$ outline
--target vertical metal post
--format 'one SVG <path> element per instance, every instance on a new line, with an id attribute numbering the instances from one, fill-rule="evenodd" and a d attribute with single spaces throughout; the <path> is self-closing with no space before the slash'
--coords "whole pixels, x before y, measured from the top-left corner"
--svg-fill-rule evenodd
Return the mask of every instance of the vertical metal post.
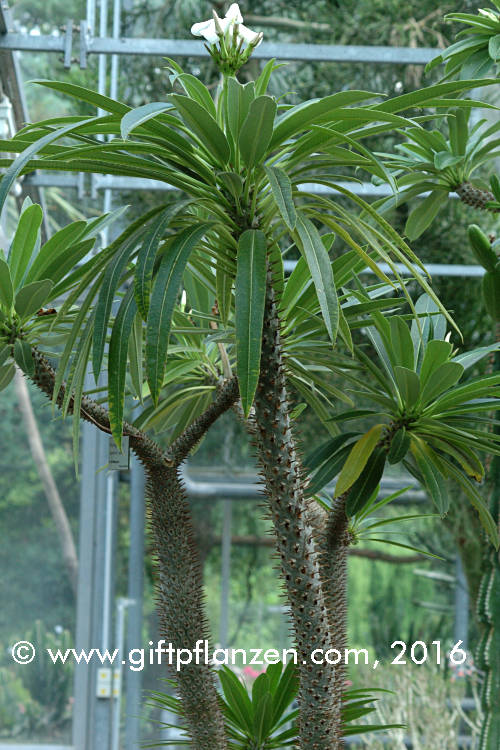
<path id="1" fill-rule="evenodd" d="M 111 750 L 120 750 L 121 709 L 121 705 L 123 662 L 125 658 L 124 653 L 125 623 L 126 610 L 132 602 L 128 599 L 122 597 L 118 599 L 116 609 L 116 623 L 115 646 L 118 655 L 115 661 L 115 665 L 113 677 L 113 694 L 112 727 Z"/>
<path id="2" fill-rule="evenodd" d="M 116 484 L 114 475 L 100 471 L 96 478 L 100 486 L 96 533 L 96 573 L 94 584 L 96 604 L 94 612 L 95 620 L 95 634 L 93 646 L 100 649 L 101 653 L 107 649 L 112 650 L 113 632 L 112 628 L 114 595 L 114 569 L 117 510 L 115 499 Z M 100 664 L 94 664 L 95 679 L 93 684 L 96 705 L 93 731 L 95 743 L 85 750 L 105 750 L 110 747 L 111 737 L 112 702 L 112 664 L 105 664 L 104 668 L 109 670 L 109 690 L 103 695 L 99 689 L 100 681 L 97 675 L 102 674 L 103 670 Z M 98 439 L 102 446 L 100 454 L 101 460 L 100 468 L 108 462 L 109 437 L 99 432 Z"/>
<path id="3" fill-rule="evenodd" d="M 462 640 L 461 648 L 466 650 L 468 646 L 469 605 L 469 599 L 468 586 L 461 559 L 457 553 L 455 566 L 456 570 L 455 607 L 455 622 L 454 635 L 455 643 Z"/>
<path id="4" fill-rule="evenodd" d="M 130 543 L 128 573 L 128 595 L 130 602 L 128 613 L 126 648 L 128 653 L 133 649 L 142 648 L 142 633 L 144 566 L 145 488 L 145 479 L 142 465 L 134 454 L 131 459 L 130 514 Z M 142 672 L 128 669 L 125 676 L 126 703 L 125 708 L 126 715 L 125 722 L 125 744 L 126 750 L 139 750 L 139 716 L 141 704 Z"/>
<path id="5" fill-rule="evenodd" d="M 219 636 L 220 644 L 222 648 L 226 648 L 228 644 L 229 614 L 230 581 L 231 567 L 231 545 L 232 523 L 232 500 L 226 499 L 223 504 L 223 525 L 222 540 L 221 583 L 220 617 Z"/>
<path id="6" fill-rule="evenodd" d="M 111 56 L 111 68 L 110 91 L 110 97 L 116 100 L 118 93 L 118 74 L 119 56 L 115 54 Z M 113 0 L 113 18 L 112 35 L 114 39 L 118 39 L 120 35 L 121 23 L 121 0 Z"/>
<path id="7" fill-rule="evenodd" d="M 97 471 L 107 462 L 108 444 L 107 437 L 88 424 L 82 424 L 81 493 L 79 535 L 79 570 L 75 646 L 77 651 L 95 649 L 105 650 L 111 643 L 111 621 L 110 610 L 113 594 L 113 568 L 116 510 L 113 497 L 115 485 L 108 482 L 105 473 Z M 73 729 L 73 743 L 76 750 L 107 750 L 110 741 L 111 697 L 98 697 L 97 690 L 98 667 L 102 666 L 93 660 L 87 665 L 84 661 L 75 667 L 75 695 Z"/>
<path id="8" fill-rule="evenodd" d="M 87 0 L 86 7 L 86 17 L 88 32 L 90 36 L 93 36 L 95 32 L 96 18 L 96 0 Z"/>

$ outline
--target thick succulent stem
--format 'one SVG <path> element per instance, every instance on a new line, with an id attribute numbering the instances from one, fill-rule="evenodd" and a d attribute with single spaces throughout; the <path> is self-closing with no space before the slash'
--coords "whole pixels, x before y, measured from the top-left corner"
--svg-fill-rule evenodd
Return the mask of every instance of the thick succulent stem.
<path id="1" fill-rule="evenodd" d="M 314 529 L 310 519 L 309 502 L 305 497 L 299 460 L 290 422 L 290 415 L 280 333 L 280 325 L 272 282 L 272 272 L 268 270 L 261 357 L 261 372 L 255 399 L 255 411 L 254 432 L 262 474 L 278 544 L 278 550 L 296 638 L 300 686 L 298 699 L 300 711 L 298 725 L 301 750 L 336 750 L 342 746 L 340 708 L 335 689 L 335 668 L 328 665 L 315 665 L 311 659 L 312 652 L 319 648 L 325 652 L 333 647 L 329 631 L 328 614 L 320 574 L 319 558 L 314 539 Z"/>
<path id="2" fill-rule="evenodd" d="M 131 448 L 145 467 L 150 519 L 156 553 L 158 607 L 162 633 L 174 649 L 195 649 L 197 642 L 206 640 L 208 631 L 204 612 L 202 579 L 189 508 L 178 470 L 179 465 L 218 417 L 233 405 L 238 396 L 237 382 L 233 378 L 220 388 L 216 399 L 207 409 L 174 443 L 166 453 L 149 437 L 131 425 L 124 424 L 124 433 L 129 435 Z M 175 674 L 179 693 L 183 703 L 184 718 L 192 740 L 192 747 L 198 750 L 225 750 L 227 745 L 222 714 L 219 707 L 214 673 L 201 655 L 200 663 L 186 664 Z M 49 398 L 53 396 L 55 373 L 50 364 L 39 352 L 34 351 L 35 371 L 32 380 Z M 106 432 L 110 432 L 108 413 L 104 407 L 86 397 L 82 400 L 80 417 Z M 61 405 L 64 395 L 64 385 L 57 397 L 57 404 Z"/>
<path id="3" fill-rule="evenodd" d="M 479 750 L 499 750 L 500 746 L 500 552 L 487 542 L 483 564 L 483 574 L 479 589 L 477 607 L 479 619 L 483 625 L 483 633 L 476 656 L 478 668 L 484 672 L 484 678 L 481 699 L 484 715 L 479 744 Z M 500 457 L 493 456 L 489 472 L 490 491 L 489 509 L 500 530 Z M 495 359 L 495 371 L 500 370 L 500 357 L 497 352 Z M 497 325 L 497 341 L 500 340 L 500 329 Z"/>
<path id="4" fill-rule="evenodd" d="M 329 615 L 331 632 L 334 649 L 338 650 L 343 658 L 347 644 L 347 562 L 350 539 L 348 528 L 348 519 L 345 508 L 345 494 L 333 500 L 333 506 L 327 517 L 324 533 L 320 538 L 321 550 L 321 573 Z M 345 688 L 346 670 L 344 661 L 340 661 L 337 667 L 335 676 L 336 696 L 340 703 Z"/>
<path id="5" fill-rule="evenodd" d="M 150 523 L 154 541 L 157 577 L 157 599 L 161 633 L 174 650 L 188 649 L 193 656 L 192 663 L 183 665 L 176 675 L 177 686 L 182 702 L 184 715 L 193 747 L 202 750 L 212 750 L 227 747 L 223 719 L 218 706 L 214 672 L 201 655 L 199 664 L 195 663 L 194 650 L 199 641 L 205 641 L 209 635 L 204 611 L 202 578 L 188 504 L 177 468 L 158 465 L 145 464 L 147 480 L 146 491 L 149 503 Z M 188 653 L 184 651 L 183 658 L 188 657 Z"/>
<path id="6" fill-rule="evenodd" d="M 491 208 L 487 207 L 486 204 L 495 200 L 494 194 L 489 191 L 476 187 L 469 182 L 465 182 L 455 188 L 455 191 L 463 203 L 477 209 L 494 212 L 495 213 L 499 211 L 499 209 Z"/>

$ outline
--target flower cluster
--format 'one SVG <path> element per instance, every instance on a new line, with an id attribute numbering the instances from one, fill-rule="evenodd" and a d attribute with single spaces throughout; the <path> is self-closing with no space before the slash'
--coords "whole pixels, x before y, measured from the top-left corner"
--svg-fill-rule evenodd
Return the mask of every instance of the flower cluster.
<path id="1" fill-rule="evenodd" d="M 255 32 L 243 25 L 243 18 L 237 3 L 233 3 L 222 20 L 213 10 L 213 19 L 194 24 L 191 28 L 191 33 L 196 36 L 202 37 L 208 42 L 207 49 L 222 73 L 229 75 L 235 75 L 240 68 L 247 62 L 253 51 L 262 42 L 263 34 Z"/>

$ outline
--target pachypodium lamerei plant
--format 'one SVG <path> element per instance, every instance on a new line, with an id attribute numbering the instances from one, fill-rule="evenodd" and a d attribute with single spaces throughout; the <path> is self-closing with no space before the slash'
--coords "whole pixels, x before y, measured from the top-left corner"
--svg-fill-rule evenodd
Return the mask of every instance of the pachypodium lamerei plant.
<path id="1" fill-rule="evenodd" d="M 429 193 L 410 213 L 405 228 L 405 234 L 412 240 L 421 235 L 430 225 L 441 209 L 448 201 L 450 193 L 455 192 L 464 203 L 476 208 L 498 212 L 494 194 L 479 179 L 478 184 L 471 184 L 471 175 L 500 154 L 499 123 L 489 124 L 487 120 L 482 119 L 469 128 L 469 113 L 462 109 L 451 110 L 446 118 L 448 138 L 439 130 L 427 130 L 408 128 L 403 131 L 407 141 L 395 147 L 399 154 L 379 154 L 392 171 L 398 187 L 398 194 L 383 203 L 386 208 L 401 204 L 423 193 Z"/>
<path id="2" fill-rule="evenodd" d="M 266 93 L 275 62 L 265 65 L 257 80 L 242 85 L 234 74 L 260 39 L 240 36 L 240 15 L 235 6 L 225 19 L 213 21 L 216 37 L 208 49 L 221 68 L 222 80 L 215 100 L 200 81 L 169 60 L 173 91 L 164 102 L 152 102 L 136 109 L 73 84 L 44 81 L 40 83 L 102 109 L 107 115 L 56 118 L 24 127 L 13 139 L 0 143 L 2 152 L 19 156 L 0 160 L 6 171 L 0 184 L 0 207 L 17 177 L 39 168 L 145 177 L 162 181 L 185 193 L 181 202 L 160 205 L 131 223 L 112 244 L 67 274 L 64 291 L 52 329 L 66 336 L 56 372 L 36 340 L 31 340 L 25 325 L 18 327 L 10 305 L 1 337 L 11 357 L 22 340 L 31 348 L 25 372 L 60 407 L 112 434 L 119 446 L 124 434 L 145 468 L 153 537 L 156 545 L 160 618 L 165 637 L 177 648 L 193 649 L 206 635 L 201 582 L 188 508 L 178 467 L 220 414 L 238 404 L 257 451 L 297 643 L 299 687 L 296 744 L 303 750 L 332 750 L 343 746 L 342 671 L 311 663 L 311 652 L 344 643 L 343 600 L 339 602 L 334 575 L 345 576 L 346 505 L 355 497 L 355 480 L 347 485 L 334 509 L 322 517 L 309 495 L 293 431 L 289 387 L 292 383 L 317 412 L 326 411 L 323 395 L 336 396 L 335 388 L 320 378 L 338 340 L 353 353 L 352 323 L 369 327 L 379 320 L 362 317 L 396 304 L 358 290 L 359 299 L 338 288 L 340 275 L 348 285 L 354 271 L 368 265 L 387 289 L 397 289 L 415 310 L 395 263 L 403 263 L 437 307 L 438 303 L 417 256 L 378 211 L 345 186 L 346 175 L 336 173 L 339 168 L 370 174 L 397 185 L 388 168 L 362 143 L 365 139 L 403 127 L 421 128 L 428 116 L 403 116 L 422 107 L 449 108 L 451 99 L 476 86 L 476 81 L 450 82 L 384 101 L 369 91 L 344 91 L 291 107 Z M 229 743 L 210 665 L 192 663 L 179 670 L 177 684 L 191 745 L 198 750 L 224 750 Z M 84 379 L 90 362 L 96 379 L 107 368 L 108 410 L 84 393 Z M 166 452 L 143 430 L 149 421 L 176 414 Z M 124 420 L 125 395 L 131 392 L 146 403 L 146 414 L 133 425 Z M 33 252 L 15 241 L 6 265 L 11 277 L 21 254 L 25 279 Z M 451 436 L 447 436 L 448 457 L 438 460 L 458 482 L 464 477 Z M 189 348 L 196 360 L 172 367 L 195 330 L 206 345 Z M 301 255 L 295 270 L 285 282 L 282 257 L 290 249 Z M 186 372 L 198 380 L 194 399 L 186 395 L 182 382 Z M 497 444 L 470 432 L 473 446 L 495 452 Z M 422 431 L 413 441 L 426 456 L 427 436 Z M 368 485 L 358 496 L 359 507 L 370 498 Z M 333 259 L 332 244 L 350 248 Z M 379 260 L 389 264 L 394 281 L 380 269 Z M 324 187 L 342 194 L 342 202 L 325 194 Z M 492 532 L 488 512 L 478 504 L 486 526 Z M 187 302 L 178 304 L 183 285 Z M 472 105 L 456 98 L 456 107 Z M 304 184 L 323 188 L 312 193 Z M 352 303 L 359 303 L 353 321 Z"/>
<path id="3" fill-rule="evenodd" d="M 428 132 L 417 142 L 410 131 L 409 141 L 401 146 L 403 158 L 389 156 L 386 162 L 397 169 L 397 177 L 393 175 L 403 189 L 397 200 L 404 201 L 429 189 L 437 200 L 433 207 L 429 196 L 413 210 L 408 220 L 407 233 L 416 237 L 429 225 L 450 191 L 455 190 L 463 202 L 479 210 L 498 213 L 500 209 L 500 182 L 495 174 L 489 176 L 489 187 L 482 176 L 473 184 L 468 180 L 474 169 L 481 166 L 484 173 L 496 157 L 498 146 L 498 124 L 487 125 L 482 120 L 469 129 L 463 112 L 452 111 L 448 117 L 449 141 L 442 133 Z M 480 740 L 480 750 L 498 750 L 500 743 L 500 561 L 496 547 L 486 545 L 484 571 L 477 603 L 478 615 L 485 627 L 478 651 L 478 663 L 484 671 L 482 698 L 484 717 Z M 477 14 L 451 14 L 448 19 L 466 26 L 457 36 L 457 40 L 429 65 L 434 67 L 445 61 L 445 81 L 455 76 L 466 78 L 470 75 L 481 77 L 498 71 L 499 55 L 500 7 L 498 0 L 493 0 L 494 8 L 483 9 Z M 498 242 L 491 239 L 476 225 L 470 225 L 468 232 L 469 241 L 475 258 L 485 269 L 482 286 L 485 307 L 493 322 L 496 342 L 500 340 L 500 265 L 498 255 Z M 498 483 L 500 474 L 498 457 L 494 456 L 490 466 L 488 486 L 490 492 L 489 513 L 498 532 L 500 520 Z M 497 353 L 492 355 L 493 377 L 497 377 L 500 361 Z M 498 435 L 498 424 L 492 428 Z"/>

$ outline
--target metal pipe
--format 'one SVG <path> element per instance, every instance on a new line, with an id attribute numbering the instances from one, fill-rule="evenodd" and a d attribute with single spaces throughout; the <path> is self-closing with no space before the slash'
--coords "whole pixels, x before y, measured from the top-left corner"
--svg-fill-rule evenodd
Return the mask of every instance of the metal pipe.
<path id="1" fill-rule="evenodd" d="M 87 0 L 86 9 L 86 16 L 87 26 L 89 37 L 93 36 L 95 32 L 96 12 L 96 0 Z"/>
<path id="2" fill-rule="evenodd" d="M 125 624 L 125 614 L 126 610 L 133 602 L 127 598 L 120 597 L 117 601 L 116 614 L 115 648 L 118 652 L 113 674 L 113 697 L 112 720 L 111 743 L 111 750 L 119 750 L 120 746 L 120 730 L 121 708 L 121 692 L 124 652 Z"/>
<path id="3" fill-rule="evenodd" d="M 130 513 L 130 540 L 128 574 L 128 596 L 131 603 L 128 614 L 127 627 L 127 653 L 131 653 L 132 649 L 141 647 L 143 607 L 144 563 L 145 498 L 145 479 L 142 465 L 135 455 L 131 457 Z M 142 672 L 128 669 L 126 674 L 125 683 L 126 696 L 125 715 L 125 744 L 126 750 L 139 750 L 139 716 L 141 700 Z"/>
<path id="4" fill-rule="evenodd" d="M 118 89 L 118 75 L 119 59 L 118 55 L 114 54 L 111 59 L 110 97 L 113 99 L 117 99 Z M 121 23 L 121 0 L 113 0 L 113 24 L 112 31 L 113 39 L 119 39 Z"/>
<path id="5" fill-rule="evenodd" d="M 102 611 L 102 650 L 110 649 L 111 602 L 111 595 L 113 568 L 113 523 L 114 509 L 115 477 L 113 472 L 109 472 L 106 478 L 105 531 L 104 566 L 103 608 Z"/>
<path id="6" fill-rule="evenodd" d="M 253 477 L 247 482 L 230 481 L 217 478 L 202 480 L 193 479 L 184 465 L 181 470 L 182 479 L 188 495 L 193 498 L 197 498 L 209 501 L 217 499 L 248 500 L 262 501 L 262 486 L 257 482 L 257 477 Z M 395 504 L 404 504 L 409 501 L 417 503 L 427 501 L 427 495 L 422 490 L 418 489 L 411 478 L 406 482 L 390 478 L 386 478 L 381 480 L 381 488 L 380 497 L 384 497 L 406 486 L 412 486 L 403 496 L 395 500 Z M 325 487 L 326 492 L 333 491 L 334 483 Z"/>
<path id="7" fill-rule="evenodd" d="M 413 48 L 382 46 L 356 46 L 305 44 L 269 43 L 263 42 L 253 53 L 254 58 L 267 60 L 275 57 L 281 60 L 311 62 L 346 62 L 353 63 L 425 65 L 442 51 L 438 48 Z M 137 56 L 157 56 L 205 58 L 209 55 L 202 42 L 187 39 L 115 38 L 106 36 L 106 31 L 100 30 L 100 37 L 89 37 L 87 54 L 107 55 L 111 54 Z M 64 39 L 45 35 L 35 37 L 17 33 L 9 33 L 0 38 L 0 49 L 45 52 L 61 52 L 64 47 Z"/>
<path id="8" fill-rule="evenodd" d="M 232 500 L 228 498 L 224 500 L 223 507 L 223 525 L 221 549 L 221 584 L 220 607 L 219 641 L 222 648 L 226 648 L 228 644 L 229 612 L 230 585 L 231 569 L 231 538 L 232 516 Z"/>

